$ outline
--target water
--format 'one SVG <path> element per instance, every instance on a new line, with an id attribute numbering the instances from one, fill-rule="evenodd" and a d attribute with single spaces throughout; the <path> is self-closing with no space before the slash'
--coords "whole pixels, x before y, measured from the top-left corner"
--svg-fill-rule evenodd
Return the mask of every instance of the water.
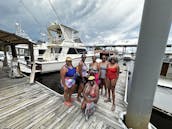
<path id="1" fill-rule="evenodd" d="M 172 117 L 166 115 L 154 109 L 153 108 L 151 117 L 150 121 L 153 125 L 159 129 L 172 129 Z"/>
<path id="2" fill-rule="evenodd" d="M 44 75 L 37 74 L 36 76 L 36 80 L 41 83 L 45 85 L 55 91 L 61 94 L 63 94 L 63 91 L 60 87 L 60 76 L 59 72 L 54 72 L 56 73 L 42 74 Z M 160 112 L 153 109 L 152 112 L 151 118 L 150 121 L 153 125 L 159 129 L 172 129 L 172 117 L 170 117 Z M 129 85 L 130 87 L 132 75 L 133 65 L 134 62 L 130 62 L 128 63 L 127 64 L 128 67 L 129 65 L 131 73 L 129 81 Z"/>
<path id="3" fill-rule="evenodd" d="M 60 73 L 58 72 L 53 72 L 55 73 L 42 74 L 38 74 L 36 75 L 36 79 L 35 80 L 45 85 L 51 89 L 61 94 L 63 94 L 63 90 L 60 85 Z"/>

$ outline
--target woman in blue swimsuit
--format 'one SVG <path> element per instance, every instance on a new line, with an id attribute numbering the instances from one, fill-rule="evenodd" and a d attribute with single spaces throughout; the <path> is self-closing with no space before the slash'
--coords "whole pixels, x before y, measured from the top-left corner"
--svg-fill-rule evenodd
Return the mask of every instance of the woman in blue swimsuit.
<path id="1" fill-rule="evenodd" d="M 75 89 L 75 87 L 76 77 L 75 79 L 76 70 L 72 65 L 72 59 L 69 57 L 67 57 L 66 60 L 66 64 L 61 68 L 60 72 L 61 80 L 61 84 L 64 88 L 64 100 L 65 98 L 64 104 L 67 106 L 72 106 L 72 102 L 71 104 L 72 101 L 71 96 Z"/>

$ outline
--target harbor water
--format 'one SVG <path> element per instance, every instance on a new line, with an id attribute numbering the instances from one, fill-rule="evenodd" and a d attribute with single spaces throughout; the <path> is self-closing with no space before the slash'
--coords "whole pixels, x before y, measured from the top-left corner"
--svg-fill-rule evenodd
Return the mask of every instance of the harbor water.
<path id="1" fill-rule="evenodd" d="M 36 77 L 36 81 L 37 81 L 45 85 L 55 91 L 61 94 L 63 94 L 63 91 L 60 86 L 60 73 L 58 72 L 53 72 L 55 73 L 41 74 L 37 74 Z M 153 125 L 159 129 L 172 129 L 172 117 L 166 115 L 154 109 L 153 108 L 151 117 L 150 121 Z M 132 62 L 128 62 L 127 65 L 130 70 L 131 74 L 130 72 L 129 82 L 129 87 L 131 83 L 131 82 L 133 66 L 133 62 L 131 61 Z"/>

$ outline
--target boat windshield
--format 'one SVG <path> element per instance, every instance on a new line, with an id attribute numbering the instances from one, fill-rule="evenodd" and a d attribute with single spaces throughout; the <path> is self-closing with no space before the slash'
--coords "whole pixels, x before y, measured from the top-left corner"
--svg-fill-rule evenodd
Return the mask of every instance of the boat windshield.
<path id="1" fill-rule="evenodd" d="M 86 49 L 76 48 L 78 49 L 76 49 L 79 54 L 83 54 L 84 52 L 86 54 L 87 53 Z"/>

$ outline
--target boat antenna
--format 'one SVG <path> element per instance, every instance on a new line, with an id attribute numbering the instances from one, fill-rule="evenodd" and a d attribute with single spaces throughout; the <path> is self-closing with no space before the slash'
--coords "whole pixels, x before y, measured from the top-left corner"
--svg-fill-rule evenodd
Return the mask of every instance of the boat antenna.
<path id="1" fill-rule="evenodd" d="M 53 11 L 56 16 L 56 17 L 60 22 L 61 24 L 62 22 L 61 18 L 57 15 L 57 12 L 52 3 L 51 0 L 48 0 L 51 7 Z"/>

